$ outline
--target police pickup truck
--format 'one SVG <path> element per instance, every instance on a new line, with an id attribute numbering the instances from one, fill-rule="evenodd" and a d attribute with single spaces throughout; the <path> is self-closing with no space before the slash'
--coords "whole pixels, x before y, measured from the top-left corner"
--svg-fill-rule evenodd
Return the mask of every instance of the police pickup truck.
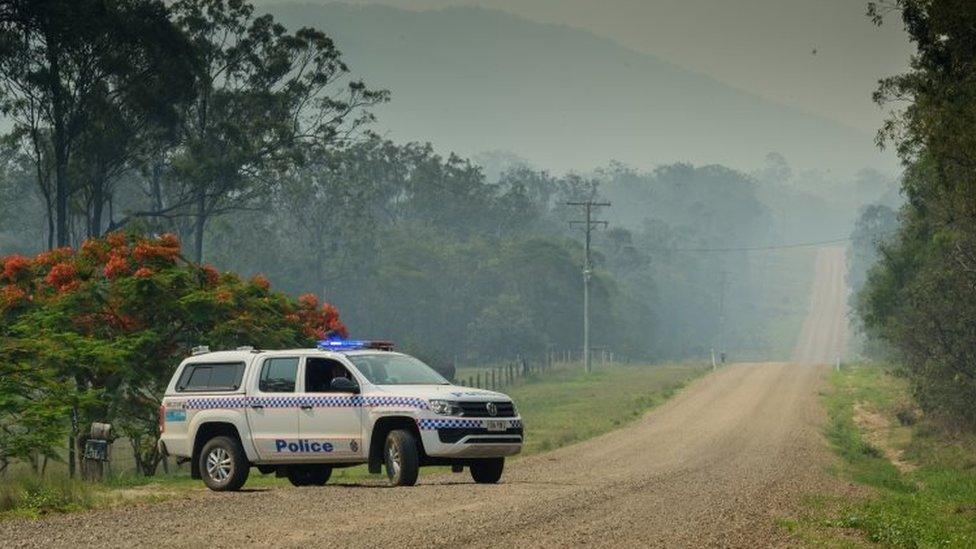
<path id="1" fill-rule="evenodd" d="M 476 483 L 496 483 L 501 477 L 505 457 L 519 453 L 523 442 L 523 424 L 511 399 L 500 393 L 454 385 L 415 357 L 396 352 L 388 342 L 325 340 L 314 349 L 264 351 L 243 347 L 233 351 L 197 350 L 179 365 L 166 391 L 159 414 L 161 453 L 190 463 L 192 476 L 216 491 L 238 490 L 245 482 L 253 465 L 263 474 L 275 473 L 297 486 L 324 485 L 334 469 L 367 463 L 370 473 L 380 473 L 384 465 L 390 485 L 415 485 L 420 466 L 448 465 L 457 473 L 467 467 Z"/>

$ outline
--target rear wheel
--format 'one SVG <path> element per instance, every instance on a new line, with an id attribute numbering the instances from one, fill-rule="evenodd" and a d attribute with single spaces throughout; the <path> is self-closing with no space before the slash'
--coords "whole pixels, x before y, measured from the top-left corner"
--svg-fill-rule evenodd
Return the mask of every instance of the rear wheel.
<path id="1" fill-rule="evenodd" d="M 207 487 L 215 491 L 235 491 L 241 488 L 247 480 L 250 468 L 244 450 L 236 439 L 225 436 L 219 436 L 209 440 L 203 447 L 200 453 L 198 465 L 202 478 Z"/>
<path id="2" fill-rule="evenodd" d="M 391 485 L 396 486 L 412 486 L 416 484 L 419 471 L 419 456 L 417 440 L 411 431 L 399 429 L 391 431 L 387 436 L 384 448 L 384 456 L 388 478 Z"/>
<path id="3" fill-rule="evenodd" d="M 288 466 L 287 472 L 287 476 L 292 485 L 297 486 L 322 486 L 326 484 L 330 478 L 332 470 L 331 466 L 319 464 L 305 464 L 303 465 L 294 465 Z"/>
<path id="4" fill-rule="evenodd" d="M 492 484 L 496 483 L 500 480 L 504 467 L 504 458 L 490 458 L 488 459 L 482 459 L 477 461 L 470 466 L 470 472 L 472 477 L 476 483 L 483 483 Z"/>

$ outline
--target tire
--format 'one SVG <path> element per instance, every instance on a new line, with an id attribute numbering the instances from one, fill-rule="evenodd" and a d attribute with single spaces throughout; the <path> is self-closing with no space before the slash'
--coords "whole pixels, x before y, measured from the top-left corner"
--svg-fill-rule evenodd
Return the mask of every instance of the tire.
<path id="1" fill-rule="evenodd" d="M 490 458 L 488 459 L 482 459 L 477 461 L 470 466 L 470 472 L 473 479 L 476 483 L 483 484 L 494 484 L 498 482 L 502 475 L 504 467 L 504 458 Z"/>
<path id="2" fill-rule="evenodd" d="M 416 484 L 419 472 L 419 455 L 417 439 L 411 431 L 400 429 L 389 432 L 384 447 L 384 458 L 388 479 L 391 486 L 412 486 Z"/>
<path id="3" fill-rule="evenodd" d="M 332 467 L 327 465 L 319 464 L 305 464 L 303 465 L 292 465 L 287 467 L 287 476 L 292 485 L 297 487 L 304 486 L 324 486 L 328 481 L 332 472 Z"/>
<path id="4" fill-rule="evenodd" d="M 198 465 L 201 476 L 207 487 L 215 491 L 237 491 L 243 486 L 249 475 L 250 466 L 243 449 L 236 439 L 225 436 L 218 436 L 207 441 L 200 452 Z"/>

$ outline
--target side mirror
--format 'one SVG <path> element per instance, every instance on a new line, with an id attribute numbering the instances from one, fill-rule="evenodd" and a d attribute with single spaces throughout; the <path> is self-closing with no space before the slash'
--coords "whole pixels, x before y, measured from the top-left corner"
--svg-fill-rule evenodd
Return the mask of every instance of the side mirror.
<path id="1" fill-rule="evenodd" d="M 332 380 L 330 385 L 332 390 L 338 392 L 344 392 L 356 394 L 360 392 L 360 387 L 356 382 L 344 377 L 337 377 Z"/>

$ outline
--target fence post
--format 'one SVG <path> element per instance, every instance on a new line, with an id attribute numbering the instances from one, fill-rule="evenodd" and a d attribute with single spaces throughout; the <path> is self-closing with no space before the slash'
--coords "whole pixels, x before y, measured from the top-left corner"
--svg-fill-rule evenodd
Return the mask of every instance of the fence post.
<path id="1" fill-rule="evenodd" d="M 474 380 L 473 376 L 469 376 L 468 381 L 468 387 L 474 387 Z"/>
<path id="2" fill-rule="evenodd" d="M 476 380 L 477 384 L 476 387 L 480 389 L 481 387 L 481 372 L 478 372 L 476 375 Z"/>

